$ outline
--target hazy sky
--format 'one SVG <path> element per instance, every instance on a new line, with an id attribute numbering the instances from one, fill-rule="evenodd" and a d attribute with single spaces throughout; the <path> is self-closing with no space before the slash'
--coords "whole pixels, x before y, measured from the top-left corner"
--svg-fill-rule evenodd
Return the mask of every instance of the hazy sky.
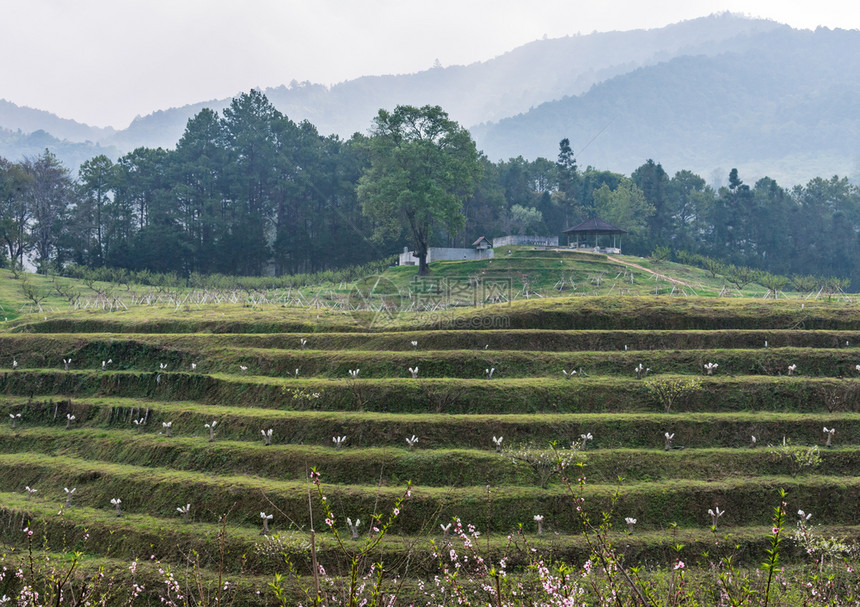
<path id="1" fill-rule="evenodd" d="M 652 28 L 725 10 L 770 19 L 802 28 L 829 27 L 860 29 L 860 6 L 846 0 L 432 0 L 0 0 L 0 98 L 95 125 L 125 128 L 135 115 L 200 101 L 229 96 L 252 87 L 277 86 L 295 80 L 331 84 L 363 75 L 413 72 L 429 68 L 438 57 L 443 66 L 486 60 L 535 39 L 598 31 Z"/>

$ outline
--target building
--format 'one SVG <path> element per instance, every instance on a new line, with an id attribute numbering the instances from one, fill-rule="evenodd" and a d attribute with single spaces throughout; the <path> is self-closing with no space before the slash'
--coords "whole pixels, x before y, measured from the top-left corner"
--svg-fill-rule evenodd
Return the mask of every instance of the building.
<path id="1" fill-rule="evenodd" d="M 573 227 L 563 230 L 563 234 L 568 235 L 568 245 L 576 248 L 593 250 L 597 252 L 617 254 L 621 254 L 620 243 L 620 236 L 629 232 L 596 217 L 587 220 Z M 611 237 L 612 247 L 607 246 L 608 238 L 604 242 L 604 247 L 600 246 L 600 236 Z M 574 245 L 570 243 L 571 236 L 575 238 Z"/>

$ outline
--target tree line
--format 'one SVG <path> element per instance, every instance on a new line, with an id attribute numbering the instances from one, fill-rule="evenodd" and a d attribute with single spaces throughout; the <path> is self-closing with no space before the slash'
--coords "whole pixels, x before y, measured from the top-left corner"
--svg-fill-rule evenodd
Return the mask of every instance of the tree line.
<path id="1" fill-rule="evenodd" d="M 766 177 L 749 186 L 734 168 L 723 186 L 716 187 L 689 170 L 668 175 L 659 163 L 649 159 L 628 176 L 591 167 L 579 168 L 568 139 L 561 139 L 556 157 L 530 161 L 520 157 L 494 163 L 475 151 L 471 137 L 439 108 L 381 110 L 368 135 L 357 134 L 347 140 L 321 135 L 309 121 L 295 123 L 277 110 L 261 92 L 253 91 L 237 96 L 221 114 L 205 108 L 191 118 L 174 150 L 139 148 L 114 161 L 101 155 L 82 163 L 75 178 L 49 151 L 18 163 L 0 159 L 0 237 L 3 263 L 19 267 L 27 257 L 43 272 L 61 272 L 75 265 L 177 274 L 272 275 L 306 273 L 358 265 L 390 256 L 406 246 L 466 246 L 478 236 L 494 237 L 508 234 L 555 234 L 594 215 L 630 231 L 623 244 L 625 253 L 647 255 L 662 247 L 784 275 L 829 275 L 850 279 L 856 289 L 860 284 L 857 256 L 860 245 L 860 189 L 843 177 L 817 178 L 789 189 Z"/>

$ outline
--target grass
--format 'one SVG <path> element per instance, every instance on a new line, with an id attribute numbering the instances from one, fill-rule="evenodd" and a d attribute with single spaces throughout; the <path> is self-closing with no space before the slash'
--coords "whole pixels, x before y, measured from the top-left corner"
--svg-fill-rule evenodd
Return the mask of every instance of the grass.
<path id="1" fill-rule="evenodd" d="M 178 568 L 196 551 L 208 577 L 217 563 L 218 518 L 228 513 L 230 574 L 250 587 L 283 568 L 280 556 L 260 552 L 260 511 L 275 513 L 273 527 L 303 547 L 308 540 L 308 470 L 317 467 L 342 534 L 345 519 L 386 511 L 412 480 L 414 490 L 380 555 L 397 569 L 410 559 L 408 587 L 435 569 L 430 538 L 439 539 L 439 525 L 457 516 L 481 529 L 490 554 L 498 558 L 519 526 L 547 554 L 576 563 L 587 555 L 572 510 L 574 497 L 557 474 L 542 490 L 533 471 L 495 453 L 492 437 L 503 436 L 506 449 L 527 445 L 566 447 L 585 432 L 594 435 L 577 468 L 564 471 L 572 480 L 584 473 L 586 507 L 595 518 L 617 498 L 613 536 L 631 563 L 665 562 L 671 543 L 685 543 L 684 560 L 705 566 L 718 538 L 708 532 L 707 508 L 723 508 L 719 545 L 737 544 L 743 564 L 762 559 L 770 512 L 780 488 L 788 489 L 790 509 L 811 511 L 827 532 L 858 538 L 860 442 L 860 397 L 854 343 L 860 344 L 860 315 L 854 301 L 713 297 L 723 285 L 699 270 L 626 258 L 646 269 L 631 268 L 596 255 L 501 249 L 492 263 L 433 265 L 434 279 L 510 280 L 512 302 L 474 308 L 452 305 L 433 314 L 401 312 L 368 327 L 373 311 L 348 312 L 341 307 L 347 285 L 329 285 L 318 306 L 297 305 L 282 294 L 221 304 L 197 303 L 187 289 L 160 293 L 161 305 L 141 305 L 142 290 L 130 286 L 138 303 L 108 310 L 68 306 L 48 296 L 40 312 L 26 314 L 14 279 L 0 280 L 3 310 L 16 309 L 0 332 L 0 487 L 0 541 L 19 549 L 21 521 L 29 517 L 52 545 L 78 544 L 88 532 L 87 561 L 114 563 L 155 552 Z M 768 447 L 788 439 L 801 450 L 824 444 L 823 426 L 838 428 L 833 449 L 822 449 L 819 467 L 800 473 Z M 696 377 L 702 385 L 667 408 L 648 391 L 648 382 Z M 333 571 L 343 571 L 346 564 L 322 522 L 321 505 L 312 498 L 321 561 Z M 393 268 L 385 274 L 398 288 L 432 296 L 440 283 L 416 282 L 413 268 Z M 648 273 L 648 268 L 688 283 L 671 296 L 647 297 L 654 290 L 669 293 L 671 284 Z M 66 486 L 77 486 L 72 508 L 60 511 Z M 294 557 L 302 572 L 309 571 L 308 550 L 299 547 Z M 534 514 L 545 515 L 546 536 L 534 537 Z M 193 523 L 183 523 L 175 508 L 191 502 Z M 561 370 L 583 367 L 589 376 L 563 380 Z M 639 519 L 633 536 L 623 532 L 625 515 Z M 216 441 L 210 443 L 203 424 L 218 420 Z M 641 362 L 654 371 L 637 381 L 632 368 Z M 121 497 L 125 516 L 116 518 L 110 498 Z M 578 287 L 554 291 L 562 273 Z M 273 428 L 274 444 L 265 447 L 259 430 Z M 720 363 L 715 376 L 702 375 L 704 362 Z M 664 432 L 674 433 L 674 450 L 664 451 Z M 23 413 L 20 427 L 12 431 L 8 414 Z M 334 449 L 331 436 L 348 436 L 344 449 Z M 790 566 L 803 556 L 793 548 L 784 555 Z M 147 418 L 143 433 L 136 433 L 131 419 Z M 40 490 L 31 501 L 22 494 L 25 484 Z M 405 437 L 419 436 L 417 448 L 407 449 Z M 358 380 L 347 380 L 347 370 L 361 368 Z M 65 430 L 66 414 L 77 416 L 71 430 Z M 419 379 L 411 379 L 406 368 L 418 365 Z M 71 371 L 62 370 L 62 359 L 72 357 Z M 785 376 L 789 364 L 797 364 L 797 375 Z M 169 420 L 173 438 L 160 434 Z M 101 372 L 101 360 L 115 361 Z M 483 371 L 496 368 L 492 381 Z"/>

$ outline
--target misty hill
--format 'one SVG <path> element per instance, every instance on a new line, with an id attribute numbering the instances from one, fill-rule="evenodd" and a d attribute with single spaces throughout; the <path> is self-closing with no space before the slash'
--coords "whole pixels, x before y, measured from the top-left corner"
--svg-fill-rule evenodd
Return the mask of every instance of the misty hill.
<path id="1" fill-rule="evenodd" d="M 54 137 L 61 140 L 65 139 L 73 142 L 99 141 L 111 136 L 115 132 L 113 128 L 106 128 L 96 127 L 80 123 L 74 120 L 61 118 L 50 112 L 17 105 L 4 99 L 0 99 L 0 127 L 13 131 L 20 130 L 23 134 L 33 133 L 40 130 L 48 132 Z"/>
<path id="2" fill-rule="evenodd" d="M 658 29 L 601 33 L 535 41 L 493 59 L 464 66 L 437 67 L 414 74 L 363 77 L 330 87 L 308 83 L 297 83 L 263 90 L 275 106 L 294 120 L 310 120 L 323 133 L 335 133 L 347 138 L 356 131 L 365 132 L 380 107 L 392 108 L 401 102 L 415 105 L 438 104 L 445 108 L 453 118 L 465 125 L 494 121 L 526 111 L 547 101 L 583 93 L 595 84 L 636 69 L 675 57 L 696 54 L 710 55 L 747 44 L 763 32 L 787 28 L 771 21 L 748 19 L 727 13 L 683 22 Z M 188 119 L 204 107 L 222 110 L 231 100 L 223 98 L 156 112 L 135 119 L 127 129 L 114 132 L 63 120 L 45 112 L 14 106 L 0 112 L 0 127 L 27 133 L 41 129 L 60 139 L 72 141 L 94 141 L 126 151 L 139 147 L 172 147 L 182 134 Z"/>
<path id="3" fill-rule="evenodd" d="M 46 149 L 50 149 L 74 174 L 82 162 L 102 154 L 115 159 L 121 154 L 115 146 L 104 146 L 90 141 L 80 142 L 61 140 L 42 130 L 29 133 L 0 128 L 0 157 L 16 160 L 27 158 L 34 158 L 43 153 Z"/>
<path id="4" fill-rule="evenodd" d="M 713 172 L 738 167 L 746 180 L 766 174 L 787 185 L 819 175 L 859 175 L 860 164 L 860 32 L 819 28 L 814 32 L 779 28 L 757 36 L 753 44 L 715 56 L 685 56 L 636 70 L 601 83 L 584 95 L 549 102 L 521 115 L 471 129 L 480 146 L 493 160 L 517 155 L 554 157 L 559 139 L 570 136 L 581 166 L 586 164 L 628 173 L 649 158 L 662 162 L 668 172 L 687 167 L 709 178 Z"/>

